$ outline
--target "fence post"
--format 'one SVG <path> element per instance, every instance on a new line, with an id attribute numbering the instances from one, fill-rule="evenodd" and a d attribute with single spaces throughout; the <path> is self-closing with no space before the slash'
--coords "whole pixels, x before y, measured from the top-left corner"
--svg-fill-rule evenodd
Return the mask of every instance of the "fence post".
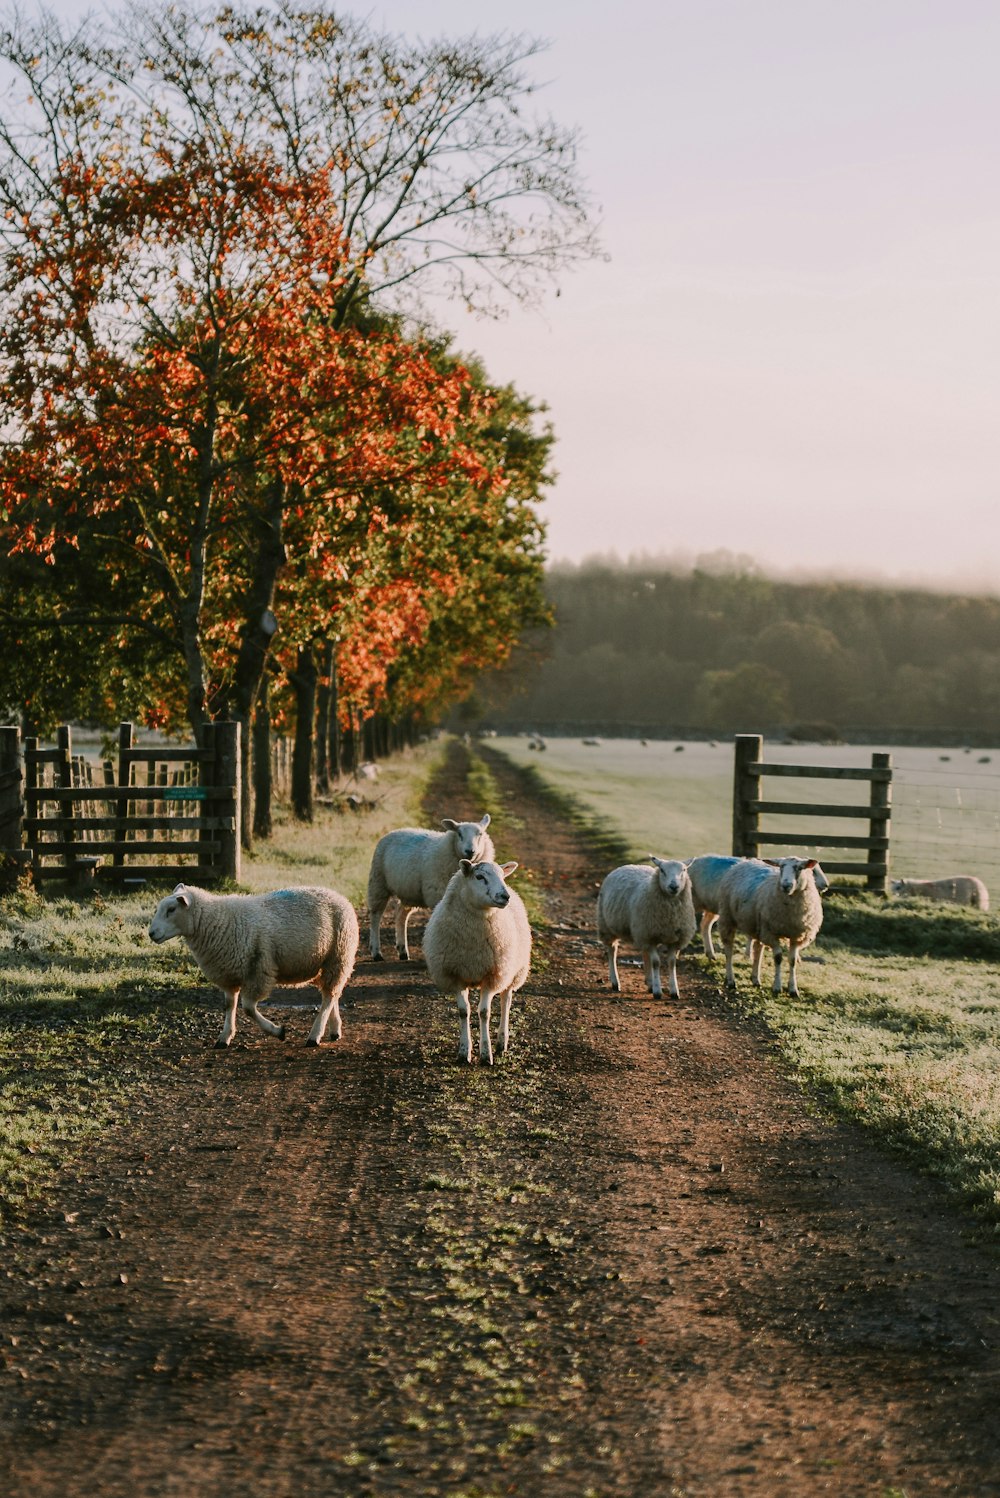
<path id="1" fill-rule="evenodd" d="M 241 876 L 241 784 L 240 723 L 236 721 L 225 721 L 209 725 L 209 739 L 213 748 L 213 758 L 209 762 L 216 787 L 231 792 L 231 806 L 233 814 L 233 829 L 220 829 L 217 835 L 220 843 L 219 876 L 238 882 Z M 230 807 L 225 802 L 209 801 L 203 804 L 207 814 L 218 818 L 229 813 Z"/>
<path id="2" fill-rule="evenodd" d="M 134 731 L 132 723 L 124 722 L 119 724 L 118 743 L 118 787 L 121 789 L 130 786 L 132 766 L 127 753 L 133 747 Z M 115 842 L 124 843 L 128 836 L 129 802 L 123 797 L 116 800 L 116 815 Z M 113 859 L 114 867 L 120 870 L 125 868 L 125 852 L 115 852 Z"/>
<path id="3" fill-rule="evenodd" d="M 735 857 L 758 857 L 759 813 L 749 808 L 750 801 L 759 800 L 760 776 L 748 768 L 751 764 L 762 761 L 763 740 L 760 735 L 735 735 L 734 748 L 733 814 L 732 851 Z"/>
<path id="4" fill-rule="evenodd" d="M 25 873 L 30 861 L 30 852 L 23 847 L 25 809 L 23 793 L 23 776 L 20 731 L 17 727 L 0 727 L 0 889 L 14 889 L 19 877 Z"/>
<path id="5" fill-rule="evenodd" d="M 890 777 L 871 781 L 869 834 L 871 838 L 885 838 L 887 846 L 883 849 L 870 848 L 868 854 L 869 871 L 866 882 L 866 889 L 886 895 L 890 855 L 888 844 L 891 812 L 891 777 L 892 755 L 886 752 L 872 753 L 872 770 L 883 769 L 890 771 Z M 879 873 L 873 871 L 874 865 L 883 865 L 885 872 Z"/>
<path id="6" fill-rule="evenodd" d="M 67 723 L 57 729 L 57 745 L 59 756 L 56 767 L 56 780 L 60 788 L 73 789 L 73 775 L 71 729 Z M 60 837 L 68 845 L 76 842 L 76 834 L 71 824 L 75 817 L 75 803 L 68 799 L 59 802 Z M 75 880 L 77 873 L 76 865 L 77 853 L 69 847 L 63 856 L 67 875 L 71 881 Z"/>

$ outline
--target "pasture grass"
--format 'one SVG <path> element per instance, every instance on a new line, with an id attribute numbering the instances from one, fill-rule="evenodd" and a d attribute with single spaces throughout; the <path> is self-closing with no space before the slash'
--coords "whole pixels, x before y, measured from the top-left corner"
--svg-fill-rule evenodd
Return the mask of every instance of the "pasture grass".
<path id="1" fill-rule="evenodd" d="M 889 901 L 859 888 L 826 896 L 821 936 L 799 967 L 800 998 L 770 994 L 770 957 L 762 965 L 763 988 L 751 987 L 747 962 L 738 963 L 734 1008 L 766 1023 L 792 1070 L 818 1100 L 869 1129 L 884 1148 L 908 1164 L 940 1179 L 975 1219 L 985 1237 L 1000 1245 L 1000 983 L 1000 921 L 995 914 L 913 898 Z M 581 825 L 595 825 L 604 839 L 610 864 L 657 850 L 671 856 L 728 850 L 732 763 L 722 767 L 721 746 L 691 746 L 683 755 L 670 745 L 607 744 L 589 748 L 572 741 L 551 741 L 546 752 L 530 751 L 524 738 L 490 742 L 546 785 Z M 720 959 L 714 969 L 721 984 L 724 969 Z"/>
<path id="2" fill-rule="evenodd" d="M 150 1046 L 180 1029 L 210 1046 L 215 1041 L 221 1009 L 218 994 L 206 985 L 183 942 L 155 946 L 146 935 L 149 920 L 165 889 L 154 885 L 135 893 L 74 894 L 52 881 L 41 892 L 28 888 L 0 899 L 0 1233 L 24 1203 L 40 1195 L 56 1170 L 120 1115 L 149 1077 Z M 443 744 L 435 742 L 393 757 L 382 768 L 379 782 L 364 784 L 370 808 L 356 813 L 320 807 L 314 824 L 303 824 L 279 808 L 273 838 L 244 859 L 240 890 L 256 892 L 292 884 L 331 885 L 362 905 L 373 844 L 390 827 L 419 820 L 423 789 L 443 755 Z"/>

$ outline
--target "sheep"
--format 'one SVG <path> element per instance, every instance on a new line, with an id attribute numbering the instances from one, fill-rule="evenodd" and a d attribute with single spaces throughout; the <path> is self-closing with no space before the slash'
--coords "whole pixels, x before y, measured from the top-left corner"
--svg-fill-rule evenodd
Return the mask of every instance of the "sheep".
<path id="1" fill-rule="evenodd" d="M 463 858 L 430 916 L 424 935 L 424 955 L 433 982 L 445 995 L 454 994 L 460 1017 L 459 1060 L 472 1061 L 469 989 L 479 989 L 480 1059 L 489 1066 L 493 1064 L 490 1026 L 492 998 L 499 994 L 501 1004 L 499 1045 L 501 1057 L 508 1051 L 510 1010 L 514 993 L 522 987 L 529 973 L 532 945 L 531 929 L 522 899 L 505 882 L 518 866 L 515 862 L 474 861 Z"/>
<path id="2" fill-rule="evenodd" d="M 278 983 L 293 985 L 317 983 L 323 1001 L 305 1044 L 317 1047 L 323 1040 L 332 1015 L 334 1041 L 342 1035 L 339 999 L 352 973 L 359 944 L 359 923 L 352 904 L 335 890 L 317 887 L 296 887 L 258 895 L 219 895 L 178 883 L 172 894 L 160 901 L 149 926 L 149 936 L 157 944 L 182 935 L 206 979 L 224 990 L 227 1008 L 217 1048 L 228 1048 L 235 1034 L 237 1005 L 252 1015 L 265 1034 L 284 1039 L 286 1029 L 263 1016 L 258 1009 Z"/>
<path id="3" fill-rule="evenodd" d="M 679 997 L 676 969 L 677 954 L 689 944 L 695 933 L 696 925 L 690 880 L 686 866 L 680 860 L 664 860 L 650 854 L 651 868 L 641 865 L 623 865 L 610 872 L 601 884 L 597 904 L 597 935 L 608 951 L 610 987 L 615 994 L 621 991 L 617 960 L 619 941 L 626 940 L 641 950 L 646 986 L 655 998 L 662 998 L 660 969 L 661 948 L 665 949 L 668 966 L 668 992 L 673 999 Z"/>
<path id="4" fill-rule="evenodd" d="M 782 938 L 787 939 L 789 948 L 788 994 L 798 998 L 796 972 L 798 952 L 815 938 L 822 924 L 823 910 L 814 875 L 817 860 L 785 857 L 779 860 L 743 860 L 724 875 L 719 888 L 719 931 L 726 957 L 726 985 L 734 988 L 733 947 L 736 933 L 740 932 L 751 938 L 751 982 L 758 987 L 760 983 L 760 965 L 764 944 L 772 947 L 775 967 L 773 993 L 781 993 Z"/>
<path id="5" fill-rule="evenodd" d="M 712 938 L 712 932 L 718 917 L 719 905 L 719 891 L 722 879 L 729 870 L 745 860 L 735 856 L 708 854 L 686 860 L 691 883 L 695 912 L 699 920 L 700 930 L 706 957 L 713 962 L 717 957 Z M 820 866 L 816 864 L 813 871 L 817 889 L 822 893 L 829 887 L 829 882 Z"/>
<path id="6" fill-rule="evenodd" d="M 494 858 L 495 850 L 486 830 L 492 820 L 487 812 L 478 822 L 457 822 L 446 817 L 442 822 L 443 831 L 405 827 L 388 832 L 376 844 L 369 872 L 367 899 L 370 927 L 370 951 L 373 962 L 382 960 L 380 929 L 383 914 L 390 898 L 396 896 L 398 903 L 395 918 L 395 939 L 398 958 L 403 961 L 409 961 L 407 929 L 410 914 L 417 908 L 434 909 L 462 860 L 489 861 Z"/>
<path id="7" fill-rule="evenodd" d="M 891 889 L 894 895 L 920 896 L 934 901 L 954 903 L 979 909 L 985 912 L 989 910 L 989 896 L 987 888 L 980 878 L 969 875 L 958 875 L 935 880 L 901 879 L 891 881 Z"/>

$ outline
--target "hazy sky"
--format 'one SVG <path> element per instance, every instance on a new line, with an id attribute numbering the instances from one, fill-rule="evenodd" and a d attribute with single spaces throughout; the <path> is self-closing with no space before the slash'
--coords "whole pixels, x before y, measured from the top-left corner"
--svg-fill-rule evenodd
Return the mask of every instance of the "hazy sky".
<path id="1" fill-rule="evenodd" d="M 601 212 L 609 258 L 565 277 L 561 296 L 498 324 L 451 319 L 460 346 L 481 352 L 491 374 L 548 403 L 556 432 L 558 481 L 546 504 L 551 558 L 578 560 L 590 554 L 746 552 L 764 566 L 1000 588 L 1000 88 L 999 0 L 435 0 L 377 0 L 343 7 L 388 30 L 424 36 L 520 30 L 552 43 L 532 67 L 546 111 L 584 131 L 583 168 Z M 63 15 L 88 7 L 55 0 Z"/>

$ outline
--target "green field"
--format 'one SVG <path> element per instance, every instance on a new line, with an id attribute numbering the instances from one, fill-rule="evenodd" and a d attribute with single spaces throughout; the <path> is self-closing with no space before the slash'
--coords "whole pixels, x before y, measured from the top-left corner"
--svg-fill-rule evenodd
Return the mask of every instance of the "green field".
<path id="1" fill-rule="evenodd" d="M 690 857 L 702 852 L 731 852 L 733 740 L 715 742 L 607 739 L 589 747 L 579 738 L 548 738 L 544 754 L 529 748 L 530 738 L 519 736 L 490 740 L 517 764 L 534 765 L 561 790 L 579 800 L 598 818 L 606 817 L 624 832 L 635 856 L 652 851 L 667 857 Z M 874 749 L 891 752 L 893 765 L 891 859 L 893 877 L 937 878 L 957 873 L 975 873 L 1000 894 L 1000 751 L 847 745 L 787 745 L 764 742 L 767 762 L 809 765 L 869 767 Z M 766 796 L 800 803 L 866 801 L 868 785 L 854 781 L 778 780 L 763 781 Z M 816 818 L 794 826 L 804 832 L 865 834 L 864 823 Z M 792 830 L 792 820 L 773 818 L 765 824 L 773 831 Z M 856 851 L 838 855 L 852 861 L 864 857 Z"/>
<path id="2" fill-rule="evenodd" d="M 858 893 L 826 897 L 824 928 L 799 972 L 800 1000 L 771 996 L 767 961 L 765 989 L 753 990 L 743 963 L 733 1006 L 761 1017 L 779 1041 L 788 1062 L 823 1105 L 832 1106 L 872 1128 L 887 1148 L 943 1180 L 1000 1243 L 1000 917 L 920 900 L 892 900 Z M 636 859 L 650 852 L 678 858 L 731 848 L 732 745 L 665 742 L 549 740 L 545 752 L 529 749 L 526 737 L 489 740 L 516 763 L 529 767 L 606 829 L 618 832 Z M 894 750 L 894 872 L 923 873 L 932 846 L 945 861 L 939 873 L 963 871 L 1000 874 L 995 833 L 995 772 L 963 751 Z M 868 748 L 766 745 L 765 760 L 811 764 L 871 764 Z M 969 847 L 990 851 L 993 861 L 965 858 Z M 712 971 L 721 984 L 724 966 L 719 960 Z M 835 800 L 827 780 L 821 798 Z M 707 965 L 700 954 L 686 961 Z"/>

